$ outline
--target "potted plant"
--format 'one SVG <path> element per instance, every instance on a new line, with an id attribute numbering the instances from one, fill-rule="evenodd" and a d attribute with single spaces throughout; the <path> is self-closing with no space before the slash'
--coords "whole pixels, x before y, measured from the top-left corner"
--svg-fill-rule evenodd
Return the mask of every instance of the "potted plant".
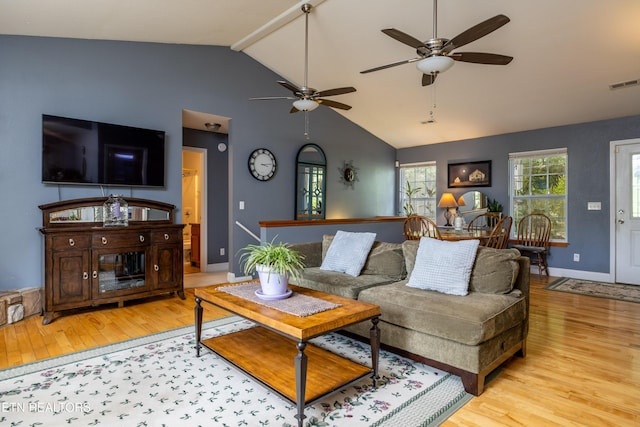
<path id="1" fill-rule="evenodd" d="M 503 208 L 502 204 L 497 201 L 497 199 L 495 199 L 487 198 L 487 211 L 490 212 L 495 212 L 502 213 Z"/>
<path id="2" fill-rule="evenodd" d="M 289 277 L 298 278 L 304 268 L 303 260 L 304 256 L 298 252 L 290 248 L 288 244 L 271 241 L 260 245 L 249 244 L 245 248 L 241 249 L 242 254 L 240 258 L 240 262 L 244 269 L 245 274 L 252 274 L 257 271 L 260 280 L 261 288 L 261 292 L 256 292 L 256 295 L 264 299 L 284 299 L 291 295 L 291 291 L 288 289 Z"/>
<path id="3" fill-rule="evenodd" d="M 420 187 L 416 188 L 412 188 L 410 183 L 407 179 L 405 190 L 405 196 L 406 200 L 403 206 L 404 214 L 408 217 L 416 214 L 415 209 L 412 203 L 412 198 L 421 191 Z"/>

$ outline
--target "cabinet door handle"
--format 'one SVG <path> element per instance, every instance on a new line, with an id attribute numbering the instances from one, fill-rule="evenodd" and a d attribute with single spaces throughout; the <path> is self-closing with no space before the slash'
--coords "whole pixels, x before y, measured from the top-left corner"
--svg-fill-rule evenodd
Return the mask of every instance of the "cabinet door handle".
<path id="1" fill-rule="evenodd" d="M 70 246 L 74 246 L 75 244 L 75 242 L 73 238 L 69 238 L 69 244 Z"/>
<path id="2" fill-rule="evenodd" d="M 154 265 L 154 269 L 155 271 L 159 271 L 159 267 L 156 263 L 156 265 Z"/>
<path id="3" fill-rule="evenodd" d="M 94 270 L 92 274 L 92 276 L 94 279 L 98 277 L 97 271 Z"/>
<path id="4" fill-rule="evenodd" d="M 87 280 L 89 276 L 88 273 L 89 272 L 83 272 L 83 279 L 86 280 Z"/>
<path id="5" fill-rule="evenodd" d="M 106 245 L 108 242 L 107 238 L 103 236 L 101 239 L 103 245 Z"/>
<path id="6" fill-rule="evenodd" d="M 169 240 L 169 236 L 170 237 L 168 233 L 165 233 L 164 236 L 165 240 Z"/>
<path id="7" fill-rule="evenodd" d="M 143 235 L 140 235 L 139 238 L 140 242 L 144 242 L 145 239 Z"/>

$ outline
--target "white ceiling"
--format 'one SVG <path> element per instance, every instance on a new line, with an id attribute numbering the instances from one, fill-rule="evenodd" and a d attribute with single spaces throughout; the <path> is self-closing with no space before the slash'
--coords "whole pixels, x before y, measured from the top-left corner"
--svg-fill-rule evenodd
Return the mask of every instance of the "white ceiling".
<path id="1" fill-rule="evenodd" d="M 513 56 L 514 60 L 507 67 L 456 62 L 453 68 L 440 75 L 432 87 L 421 87 L 421 73 L 411 63 L 368 74 L 359 74 L 362 70 L 415 57 L 413 49 L 383 34 L 380 29 L 394 27 L 422 40 L 431 39 L 433 31 L 433 9 L 432 0 L 310 0 L 315 6 L 309 17 L 309 86 L 322 90 L 354 85 L 358 92 L 330 98 L 354 106 L 350 111 L 335 110 L 393 146 L 399 148 L 640 114 L 640 85 L 614 90 L 609 89 L 610 84 L 640 79 L 640 0 L 441 0 L 438 5 L 438 37 L 451 38 L 472 26 L 497 14 L 505 14 L 512 20 L 506 26 L 458 50 L 496 53 Z M 302 2 L 291 0 L 96 0 L 0 0 L 0 33 L 5 34 L 233 46 L 249 44 L 243 51 L 294 84 L 302 86 L 304 70 L 304 17 L 298 10 Z M 287 11 L 295 11 L 290 18 L 295 18 L 252 44 L 244 38 L 278 17 L 285 17 Z M 288 96 L 290 92 L 275 83 L 254 96 Z M 289 115 L 288 100 L 275 100 L 273 105 Z M 422 125 L 433 109 L 436 123 Z"/>

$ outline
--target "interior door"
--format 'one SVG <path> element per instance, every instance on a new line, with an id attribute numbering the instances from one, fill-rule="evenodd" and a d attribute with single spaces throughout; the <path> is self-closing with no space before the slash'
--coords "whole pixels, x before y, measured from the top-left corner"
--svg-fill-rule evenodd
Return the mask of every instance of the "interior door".
<path id="1" fill-rule="evenodd" d="M 615 146 L 615 203 L 614 207 L 615 217 L 615 282 L 640 285 L 640 139 L 627 143 L 621 143 Z"/>

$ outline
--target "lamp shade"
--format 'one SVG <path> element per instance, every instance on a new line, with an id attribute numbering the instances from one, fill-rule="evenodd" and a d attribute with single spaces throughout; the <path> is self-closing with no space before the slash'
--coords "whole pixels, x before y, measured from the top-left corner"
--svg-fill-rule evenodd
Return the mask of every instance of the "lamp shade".
<path id="1" fill-rule="evenodd" d="M 319 105 L 317 102 L 310 99 L 299 99 L 295 101 L 294 100 L 293 105 L 297 110 L 302 111 L 311 111 L 317 108 Z"/>
<path id="2" fill-rule="evenodd" d="M 439 208 L 451 208 L 456 207 L 458 206 L 456 202 L 455 198 L 452 193 L 443 193 L 439 202 L 438 205 Z"/>
<path id="3" fill-rule="evenodd" d="M 431 56 L 421 60 L 416 64 L 417 69 L 426 74 L 432 74 L 441 73 L 447 70 L 452 67 L 454 63 L 453 59 L 447 56 L 435 55 L 437 56 Z"/>
<path id="4" fill-rule="evenodd" d="M 463 196 L 460 196 L 457 201 L 458 206 L 466 206 L 465 200 L 464 200 Z"/>

